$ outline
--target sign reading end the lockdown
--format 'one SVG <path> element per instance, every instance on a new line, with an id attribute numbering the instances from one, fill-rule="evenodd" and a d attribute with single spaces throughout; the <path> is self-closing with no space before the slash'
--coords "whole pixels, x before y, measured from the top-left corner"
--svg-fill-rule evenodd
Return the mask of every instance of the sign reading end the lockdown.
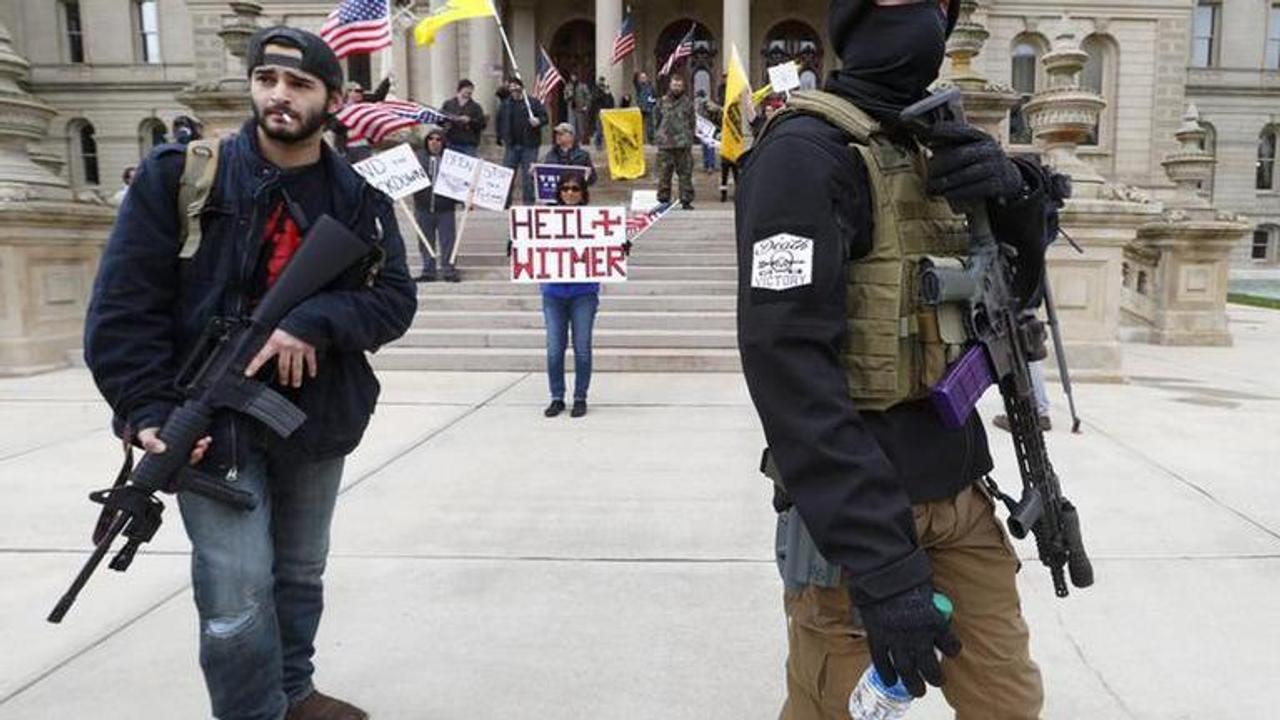
<path id="1" fill-rule="evenodd" d="M 627 256 L 623 246 L 626 240 L 627 214 L 623 207 L 581 206 L 518 206 L 510 209 L 509 227 L 512 250 L 510 261 L 512 283 L 562 282 L 575 283 L 597 283 L 622 282 L 627 279 Z"/>
<path id="2" fill-rule="evenodd" d="M 394 200 L 398 200 L 431 186 L 429 179 L 409 144 L 402 144 L 353 165 L 354 169 L 362 175 L 370 185 L 390 196 Z"/>

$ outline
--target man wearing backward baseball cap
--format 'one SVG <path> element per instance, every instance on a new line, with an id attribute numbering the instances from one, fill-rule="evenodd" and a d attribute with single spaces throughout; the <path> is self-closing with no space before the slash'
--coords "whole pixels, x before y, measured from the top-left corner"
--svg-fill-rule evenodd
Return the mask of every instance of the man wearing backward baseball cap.
<path id="1" fill-rule="evenodd" d="M 258 507 L 247 512 L 183 492 L 177 497 L 192 550 L 193 589 L 200 621 L 200 659 L 215 718 L 226 720 L 361 720 L 368 714 L 353 705 L 317 692 L 312 682 L 314 645 L 323 606 L 322 577 L 328 553 L 329 532 L 345 456 L 359 444 L 376 402 L 379 386 L 364 355 L 404 334 L 416 312 L 416 296 L 391 204 L 321 141 L 327 118 L 340 107 L 343 72 L 333 52 L 317 35 L 279 25 L 256 32 L 246 53 L 254 116 L 224 139 L 161 146 L 140 165 L 103 255 L 86 323 L 85 357 L 100 390 L 114 410 L 116 430 L 153 454 L 167 451 L 157 432 L 181 398 L 174 386 L 179 369 L 212 319 L 235 321 L 248 316 L 299 247 L 310 225 L 324 214 L 333 217 L 370 244 L 368 257 L 296 307 L 282 320 L 245 372 L 269 383 L 307 414 L 307 421 L 286 440 L 242 414 L 220 410 L 190 459 L 200 470 L 254 496 Z"/>

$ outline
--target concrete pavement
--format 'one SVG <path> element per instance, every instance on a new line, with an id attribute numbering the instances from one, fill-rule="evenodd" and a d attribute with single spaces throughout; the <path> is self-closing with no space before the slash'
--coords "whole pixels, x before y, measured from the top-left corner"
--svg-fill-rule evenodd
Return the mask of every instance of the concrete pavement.
<path id="1" fill-rule="evenodd" d="M 545 380 L 539 373 L 386 372 L 383 397 L 365 444 L 351 457 L 335 524 L 326 616 L 318 642 L 319 686 L 365 705 L 377 719 L 735 719 L 774 718 L 782 696 L 784 640 L 779 584 L 773 565 L 769 486 L 754 472 L 762 437 L 740 377 L 735 374 L 597 374 L 587 418 L 544 420 Z M 1056 720 L 1270 718 L 1280 706 L 1280 599 L 1280 375 L 1280 312 L 1232 307 L 1235 348 L 1166 348 L 1125 345 L 1128 384 L 1077 387 L 1086 432 L 1070 436 L 1064 402 L 1056 390 L 1050 452 L 1082 516 L 1099 583 L 1059 601 L 1029 542 L 1017 546 L 1027 561 L 1019 581 L 1048 695 L 1045 717 Z M 171 498 L 166 525 L 127 575 L 100 571 L 61 627 L 42 620 L 85 557 L 94 511 L 83 495 L 113 478 L 120 451 L 104 428 L 108 415 L 83 369 L 0 382 L 0 551 L 0 720 L 209 716 L 196 659 L 196 616 L 190 600 L 185 539 Z M 1008 437 L 992 431 L 1000 478 L 1016 486 Z M 935 691 L 910 716 L 927 720 L 951 716 Z M 998 410 L 991 392 L 982 405 L 986 417 Z"/>

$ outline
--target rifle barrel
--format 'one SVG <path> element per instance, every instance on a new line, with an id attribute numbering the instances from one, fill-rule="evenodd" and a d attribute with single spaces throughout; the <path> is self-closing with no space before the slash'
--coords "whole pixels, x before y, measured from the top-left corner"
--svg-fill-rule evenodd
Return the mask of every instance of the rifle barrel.
<path id="1" fill-rule="evenodd" d="M 119 512 L 112 524 L 78 574 L 68 589 L 60 599 L 46 621 L 56 624 L 60 623 L 74 603 L 79 593 L 100 564 L 108 552 L 115 539 L 123 530 L 129 519 L 125 513 Z"/>

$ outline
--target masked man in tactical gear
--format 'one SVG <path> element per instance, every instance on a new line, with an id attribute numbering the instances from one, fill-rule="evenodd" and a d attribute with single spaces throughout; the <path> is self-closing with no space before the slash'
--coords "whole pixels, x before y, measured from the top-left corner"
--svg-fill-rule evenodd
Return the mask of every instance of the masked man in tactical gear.
<path id="1" fill-rule="evenodd" d="M 151 453 L 171 452 L 156 433 L 183 397 L 176 387 L 180 367 L 215 317 L 233 321 L 247 317 L 302 244 L 311 223 L 328 214 L 368 243 L 370 254 L 325 288 L 293 307 L 244 371 L 273 386 L 308 416 L 286 441 L 246 415 L 220 410 L 190 459 L 201 471 L 253 496 L 257 507 L 249 512 L 186 492 L 177 498 L 192 550 L 193 591 L 200 621 L 200 660 L 215 717 L 224 720 L 362 720 L 368 715 L 354 706 L 314 690 L 313 646 L 324 605 L 322 579 L 329 547 L 329 530 L 346 455 L 360 443 L 380 390 L 365 354 L 405 333 L 416 311 L 416 297 L 391 203 L 321 141 L 325 122 L 340 106 L 343 71 L 332 50 L 315 34 L 279 25 L 259 31 L 249 41 L 247 63 L 254 116 L 227 139 L 161 146 L 141 164 L 104 250 L 86 322 L 85 359 L 114 414 L 116 430 Z M 193 184 L 207 190 L 193 202 L 181 200 Z"/>
<path id="2" fill-rule="evenodd" d="M 785 108 L 769 121 L 746 159 L 736 200 L 739 259 L 739 344 L 746 379 L 769 445 L 761 468 L 774 480 L 778 527 L 778 562 L 784 580 L 789 649 L 784 720 L 847 719 L 851 690 L 871 662 L 888 684 L 900 678 L 916 697 L 924 694 L 926 683 L 940 686 L 961 720 L 1031 720 L 1039 716 L 1043 691 L 1014 581 L 1019 563 L 979 481 L 992 467 L 986 436 L 975 412 L 959 430 L 946 428 L 926 397 L 964 342 L 918 300 L 917 266 L 922 257 L 962 257 L 968 244 L 965 222 L 947 203 L 986 200 L 998 236 L 1040 245 L 1050 205 L 1048 175 L 1037 163 L 1011 160 L 991 137 L 958 123 L 941 122 L 923 137 L 900 122 L 900 111 L 925 97 L 937 74 L 960 3 L 934 0 L 835 0 L 828 9 L 831 39 L 843 62 L 821 92 L 795 92 Z M 955 607 L 950 622 L 932 603 L 935 591 L 948 595 Z"/>

